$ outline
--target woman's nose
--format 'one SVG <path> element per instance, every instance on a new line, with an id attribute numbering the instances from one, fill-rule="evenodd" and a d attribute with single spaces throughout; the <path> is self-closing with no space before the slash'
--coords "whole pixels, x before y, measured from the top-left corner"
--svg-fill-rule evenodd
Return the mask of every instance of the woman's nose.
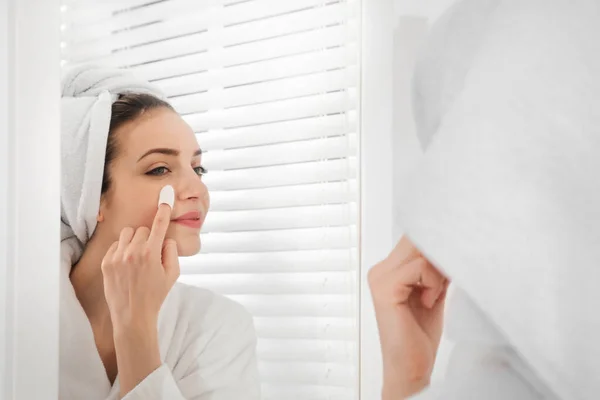
<path id="1" fill-rule="evenodd" d="M 180 200 L 195 199 L 203 201 L 206 196 L 207 198 L 208 190 L 201 178 L 192 168 L 191 172 L 187 172 L 182 176 L 178 185 L 177 196 Z"/>

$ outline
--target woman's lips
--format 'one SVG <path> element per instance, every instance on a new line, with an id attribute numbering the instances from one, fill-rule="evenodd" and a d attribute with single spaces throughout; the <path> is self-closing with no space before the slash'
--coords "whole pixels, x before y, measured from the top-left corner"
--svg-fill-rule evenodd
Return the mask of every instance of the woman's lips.
<path id="1" fill-rule="evenodd" d="M 203 222 L 202 214 L 198 211 L 193 211 L 182 215 L 173 220 L 173 222 L 192 228 L 197 229 L 201 229 Z"/>

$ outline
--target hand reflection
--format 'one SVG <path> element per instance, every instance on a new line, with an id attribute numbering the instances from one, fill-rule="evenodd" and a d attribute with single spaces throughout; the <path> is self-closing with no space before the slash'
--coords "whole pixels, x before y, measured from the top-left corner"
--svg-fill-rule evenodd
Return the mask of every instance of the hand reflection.
<path id="1" fill-rule="evenodd" d="M 373 299 L 383 354 L 384 373 L 383 400 L 396 400 L 410 396 L 418 392 L 428 385 L 433 368 L 442 332 L 444 303 L 449 281 L 419 252 L 408 238 L 403 237 L 387 258 L 369 270 L 369 282 Z"/>

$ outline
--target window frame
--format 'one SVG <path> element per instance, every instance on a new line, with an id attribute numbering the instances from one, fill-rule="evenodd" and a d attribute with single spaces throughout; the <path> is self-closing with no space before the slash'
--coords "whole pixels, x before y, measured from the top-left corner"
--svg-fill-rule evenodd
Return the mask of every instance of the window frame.
<path id="1" fill-rule="evenodd" d="M 394 0 L 384 0 L 372 1 L 366 0 L 362 2 L 361 23 L 361 89 L 359 110 L 361 117 L 359 156 L 360 164 L 360 202 L 361 206 L 360 229 L 361 274 L 360 285 L 360 310 L 359 314 L 360 328 L 359 344 L 360 348 L 360 363 L 359 371 L 360 399 L 376 399 L 381 397 L 382 373 L 381 353 L 377 328 L 367 277 L 369 269 L 387 255 L 394 245 L 393 230 L 393 159 L 392 154 L 393 136 L 393 34 L 395 25 Z"/>

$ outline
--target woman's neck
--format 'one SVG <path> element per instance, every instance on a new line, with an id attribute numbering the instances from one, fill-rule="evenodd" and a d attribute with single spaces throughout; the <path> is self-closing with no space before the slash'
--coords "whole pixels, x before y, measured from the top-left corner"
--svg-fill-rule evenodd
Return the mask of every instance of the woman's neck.
<path id="1" fill-rule="evenodd" d="M 103 320 L 110 317 L 109 312 L 104 293 L 103 278 L 101 267 L 102 261 L 110 245 L 106 245 L 98 238 L 92 238 L 87 244 L 80 260 L 72 267 L 70 279 L 75 291 L 76 295 L 86 314 L 90 320 Z"/>

